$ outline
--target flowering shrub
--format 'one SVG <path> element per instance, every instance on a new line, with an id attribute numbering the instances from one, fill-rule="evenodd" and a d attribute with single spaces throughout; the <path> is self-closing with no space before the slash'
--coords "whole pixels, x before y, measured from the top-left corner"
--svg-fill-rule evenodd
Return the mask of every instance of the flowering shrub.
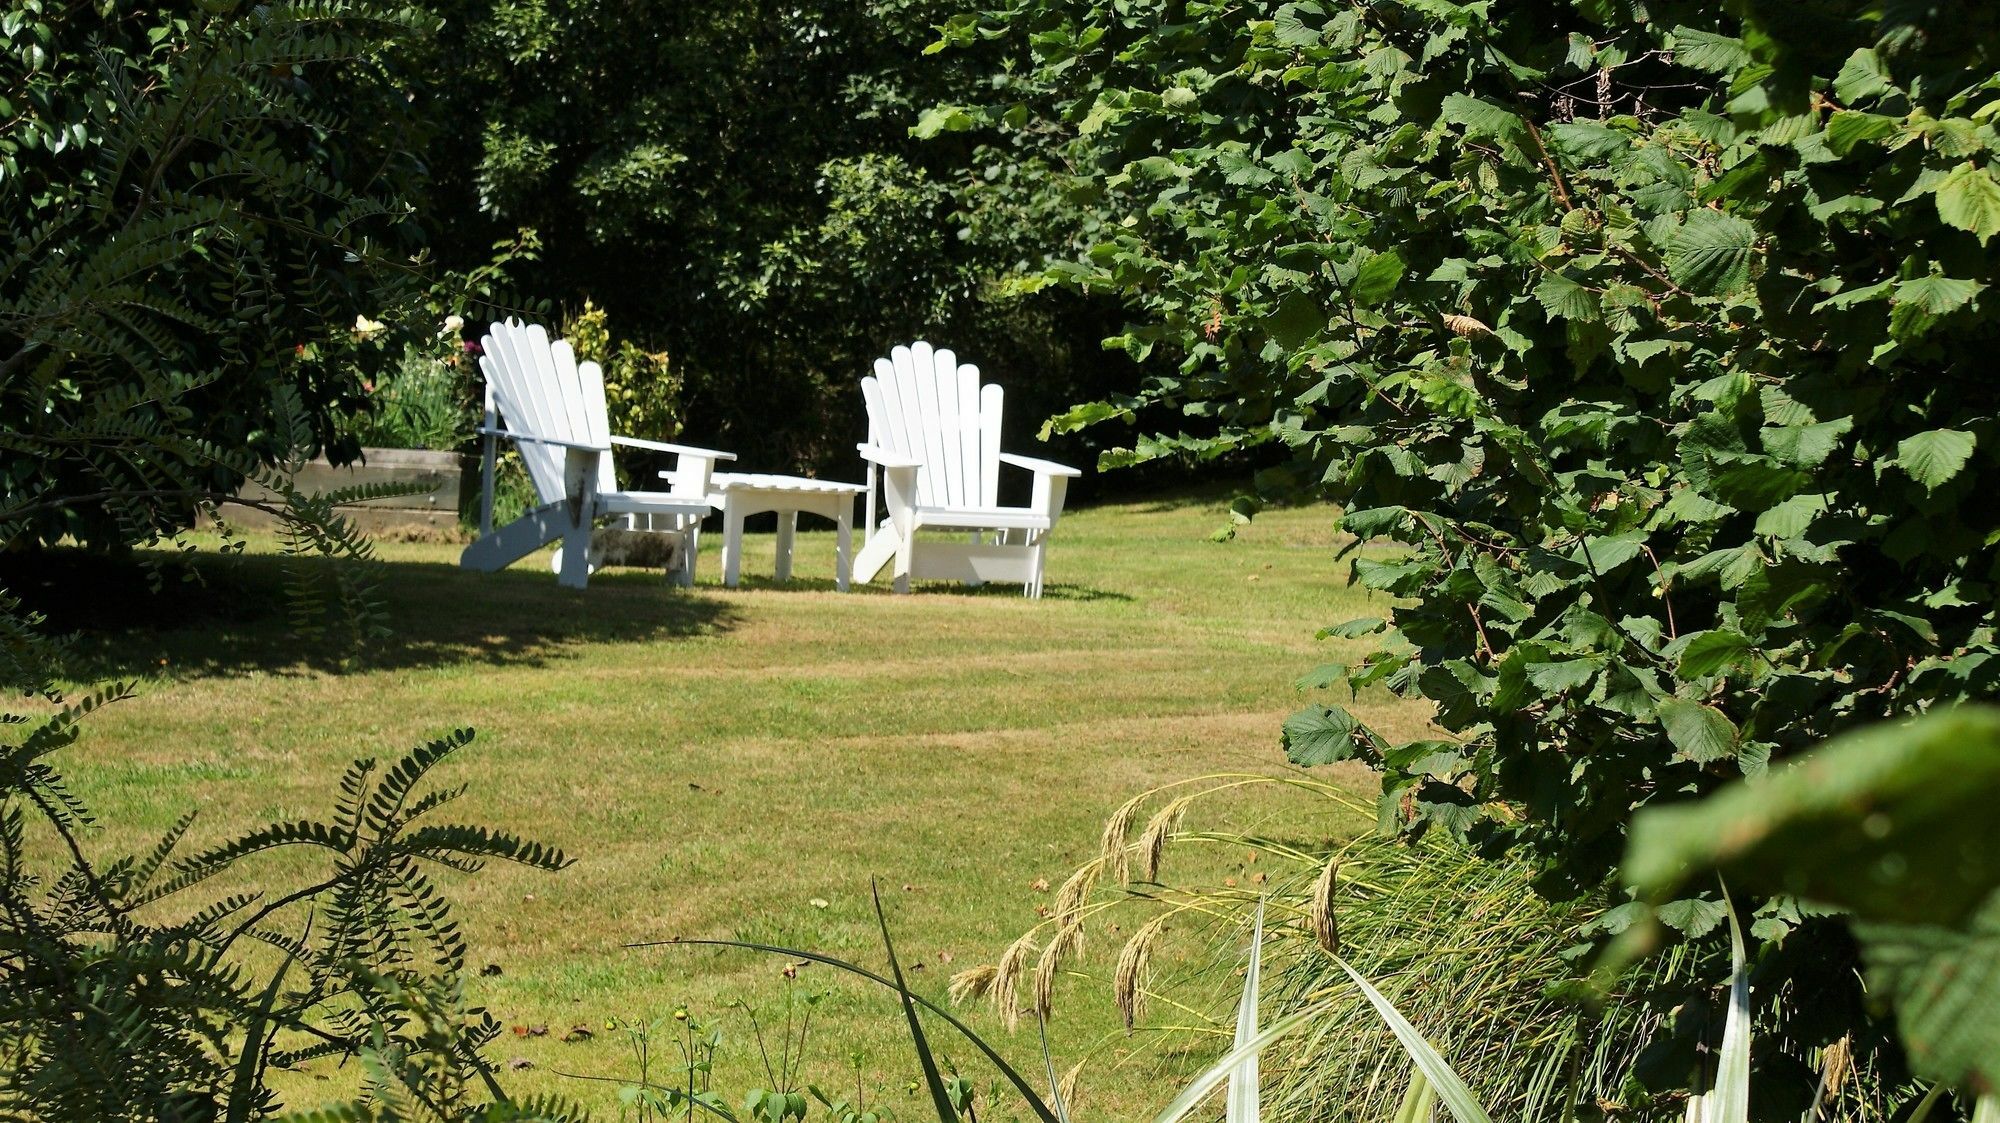
<path id="1" fill-rule="evenodd" d="M 603 369 L 607 410 L 612 433 L 653 440 L 672 440 L 680 426 L 682 380 L 664 352 L 649 352 L 629 339 L 612 341 L 607 312 L 586 299 L 581 311 L 564 324 L 561 335 L 573 345 L 579 360 L 597 361 Z"/>

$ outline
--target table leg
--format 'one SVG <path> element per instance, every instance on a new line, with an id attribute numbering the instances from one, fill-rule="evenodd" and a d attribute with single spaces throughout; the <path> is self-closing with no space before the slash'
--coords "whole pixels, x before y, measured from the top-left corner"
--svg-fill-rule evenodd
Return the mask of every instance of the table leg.
<path id="1" fill-rule="evenodd" d="M 837 533 L 836 586 L 838 591 L 845 592 L 849 590 L 851 570 L 851 522 L 853 503 L 851 498 L 845 497 L 834 506 Z"/>
<path id="2" fill-rule="evenodd" d="M 779 584 L 790 580 L 797 519 L 797 510 L 781 510 L 776 512 L 777 524 L 776 536 L 775 579 Z"/>
<path id="3" fill-rule="evenodd" d="M 744 515 L 732 496 L 725 500 L 724 511 L 723 574 L 723 582 L 726 587 L 735 588 L 739 585 L 742 556 L 742 538 Z"/>

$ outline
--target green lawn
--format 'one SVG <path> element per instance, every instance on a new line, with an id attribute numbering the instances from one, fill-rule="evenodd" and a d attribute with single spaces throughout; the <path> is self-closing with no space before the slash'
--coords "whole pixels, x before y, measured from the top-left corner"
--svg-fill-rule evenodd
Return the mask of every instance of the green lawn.
<path id="1" fill-rule="evenodd" d="M 107 625 L 132 611 L 114 598 L 71 608 L 93 626 L 80 651 L 95 675 L 141 677 L 141 695 L 93 719 L 65 766 L 107 824 L 94 843 L 106 850 L 139 846 L 188 806 L 201 808 L 200 839 L 272 818 L 324 813 L 340 766 L 356 755 L 390 755 L 453 725 L 476 725 L 480 738 L 445 774 L 473 785 L 456 815 L 554 842 L 578 860 L 559 876 L 498 868 L 451 883 L 481 966 L 476 996 L 510 1027 L 549 1027 L 548 1036 L 509 1036 L 498 1047 L 516 1091 L 557 1090 L 618 1117 L 607 1088 L 557 1073 L 619 1074 L 628 1063 L 606 1020 L 659 1017 L 681 1004 L 726 1026 L 717 1083 L 733 1097 L 763 1079 L 746 1020 L 730 1001 L 774 1009 L 787 986 L 827 988 L 805 1077 L 850 1086 L 854 1064 L 911 1119 L 924 1110 L 902 1090 L 914 1072 L 891 1003 L 812 967 L 787 984 L 779 961 L 689 949 L 624 950 L 627 941 L 716 936 L 796 943 L 879 963 L 867 884 L 878 877 L 914 979 L 940 998 L 949 972 L 986 960 L 1037 919 L 1052 882 L 1093 851 L 1102 820 L 1122 800 L 1153 785 L 1217 770 L 1282 771 L 1277 724 L 1300 701 L 1291 681 L 1331 651 L 1313 629 L 1368 611 L 1364 594 L 1347 586 L 1328 509 L 1272 511 L 1222 545 L 1207 538 L 1227 517 L 1216 502 L 1168 501 L 1083 509 L 1065 520 L 1051 553 L 1048 596 L 1037 604 L 1004 589 L 832 592 L 830 533 L 801 534 L 798 583 L 769 588 L 769 538 L 753 537 L 745 589 L 716 588 L 717 560 L 702 559 L 702 587 L 678 591 L 650 572 L 609 571 L 580 594 L 558 588 L 543 559 L 488 577 L 455 569 L 456 546 L 384 543 L 386 594 L 398 634 L 358 669 L 335 671 L 286 631 L 272 558 L 205 559 L 206 589 L 172 590 L 138 609 L 154 626 Z M 1109 1002 L 1069 1003 L 1052 1028 L 1059 1064 L 1095 1050 L 1085 1084 L 1091 1116 L 1130 1118 L 1171 1098 L 1159 1074 L 1117 1033 Z M 291 1079 L 296 1107 L 340 1093 L 351 1076 L 327 1063 Z M 1394 736 L 1410 733 L 1422 713 L 1383 698 L 1362 707 Z M 1233 815 L 1281 816 L 1280 796 L 1247 795 Z M 1027 1032 L 1003 1042 L 1022 1061 L 1038 1056 Z M 558 1040 L 574 1024 L 598 1031 L 588 1042 Z M 999 1032 L 983 1008 L 973 1022 Z"/>

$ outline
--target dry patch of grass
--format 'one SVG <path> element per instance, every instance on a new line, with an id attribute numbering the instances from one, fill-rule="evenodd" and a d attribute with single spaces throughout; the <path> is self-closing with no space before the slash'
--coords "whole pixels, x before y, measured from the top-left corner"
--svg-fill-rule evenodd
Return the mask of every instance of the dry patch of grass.
<path id="1" fill-rule="evenodd" d="M 355 755 L 387 756 L 452 725 L 476 725 L 480 739 L 443 777 L 473 784 L 458 815 L 560 844 L 578 863 L 554 878 L 501 868 L 453 885 L 480 966 L 477 997 L 508 1025 L 552 1031 L 503 1041 L 500 1058 L 530 1064 L 508 1076 L 519 1091 L 556 1090 L 615 1115 L 606 1086 L 564 1080 L 557 1071 L 615 1075 L 626 1067 L 606 1020 L 655 1018 L 681 1004 L 728 1027 L 716 1083 L 734 1095 L 764 1079 L 737 1000 L 771 1009 L 787 986 L 826 990 L 805 1078 L 849 1086 L 855 1065 L 901 1109 L 914 1066 L 887 1001 L 810 967 L 788 983 L 778 962 L 696 949 L 623 950 L 624 942 L 710 935 L 800 944 L 872 962 L 880 959 L 866 893 L 879 877 L 916 985 L 940 998 L 950 971 L 990 958 L 1049 904 L 1045 888 L 1093 851 L 1103 816 L 1131 794 L 1164 782 L 1221 770 L 1282 771 L 1277 724 L 1300 701 L 1291 681 L 1341 646 L 1315 642 L 1314 628 L 1371 611 L 1335 564 L 1331 512 L 1319 508 L 1268 512 L 1226 544 L 1206 540 L 1226 517 L 1218 503 L 1168 502 L 1081 510 L 1066 521 L 1052 551 L 1049 596 L 1036 604 L 1005 590 L 834 593 L 830 586 L 830 534 L 802 534 L 799 582 L 788 588 L 672 590 L 651 573 L 606 572 L 581 596 L 558 588 L 540 560 L 491 577 L 459 572 L 450 545 L 386 542 L 386 587 L 399 635 L 358 668 L 338 669 L 286 632 L 271 558 L 207 559 L 207 589 L 184 593 L 176 609 L 98 605 L 81 649 L 94 674 L 143 678 L 141 696 L 96 718 L 66 764 L 109 826 L 95 842 L 108 850 L 141 845 L 190 805 L 202 808 L 202 838 L 271 818 L 323 812 L 340 766 Z M 1104 1063 L 1087 1082 L 1097 1116 L 1133 1117 L 1167 1099 L 1147 1063 L 1124 1064 L 1109 1002 L 1073 1002 L 1052 1029 L 1059 1059 L 1094 1049 Z M 295 1077 L 294 1102 L 302 1106 L 342 1090 L 351 1076 L 326 1063 Z M 1282 794 L 1252 791 L 1235 813 L 1269 831 L 1285 828 Z M 1423 714 L 1381 697 L 1363 702 L 1369 719 L 1392 729 L 1421 725 Z M 1026 1034 L 1003 1044 L 1025 1062 L 1035 1050 Z M 768 566 L 768 540 L 752 540 L 751 567 Z M 598 1031 L 588 1042 L 558 1040 L 574 1024 Z M 968 1015 L 981 1030 L 1000 1031 L 983 1008 Z"/>

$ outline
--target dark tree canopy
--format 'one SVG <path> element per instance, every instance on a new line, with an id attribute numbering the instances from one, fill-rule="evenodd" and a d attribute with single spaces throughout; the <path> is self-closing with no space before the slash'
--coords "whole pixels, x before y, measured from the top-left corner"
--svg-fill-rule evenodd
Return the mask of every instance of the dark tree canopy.
<path id="1" fill-rule="evenodd" d="M 1011 423 L 1029 436 L 1046 416 L 1113 385 L 1097 342 L 1115 323 L 1112 304 L 1056 293 L 1026 300 L 997 300 L 990 280 L 1009 267 L 1073 249 L 1074 221 L 1024 227 L 985 221 L 966 207 L 970 186 L 1008 173 L 964 140 L 918 141 L 910 129 L 933 102 L 962 99 L 1010 64 L 1009 45 L 951 56 L 922 53 L 956 5 L 929 0 L 810 5 L 750 0 L 621 5 L 487 1 L 445 4 L 431 115 L 452 125 L 429 152 L 438 240 L 446 257 L 471 258 L 516 226 L 537 229 L 547 248 L 539 267 L 519 277 L 524 289 L 574 308 L 587 297 L 609 312 L 613 330 L 668 353 L 685 383 L 685 431 L 769 467 L 848 465 L 863 426 L 857 381 L 888 347 L 929 333 L 1009 382 Z"/>
<path id="2" fill-rule="evenodd" d="M 198 496 L 231 491 L 246 473 L 305 449 L 344 454 L 338 419 L 358 407 L 360 374 L 340 358 L 357 315 L 381 316 L 422 289 L 412 268 L 421 237 L 413 217 L 422 137 L 398 49 L 432 30 L 430 16 L 366 2 L 179 7 L 75 2 L 16 8 L 6 16 L 10 49 L 0 57 L 0 200 L 11 229 L 0 272 L 0 435 L 6 452 L 0 513 L 9 540 L 131 542 L 184 525 Z"/>

